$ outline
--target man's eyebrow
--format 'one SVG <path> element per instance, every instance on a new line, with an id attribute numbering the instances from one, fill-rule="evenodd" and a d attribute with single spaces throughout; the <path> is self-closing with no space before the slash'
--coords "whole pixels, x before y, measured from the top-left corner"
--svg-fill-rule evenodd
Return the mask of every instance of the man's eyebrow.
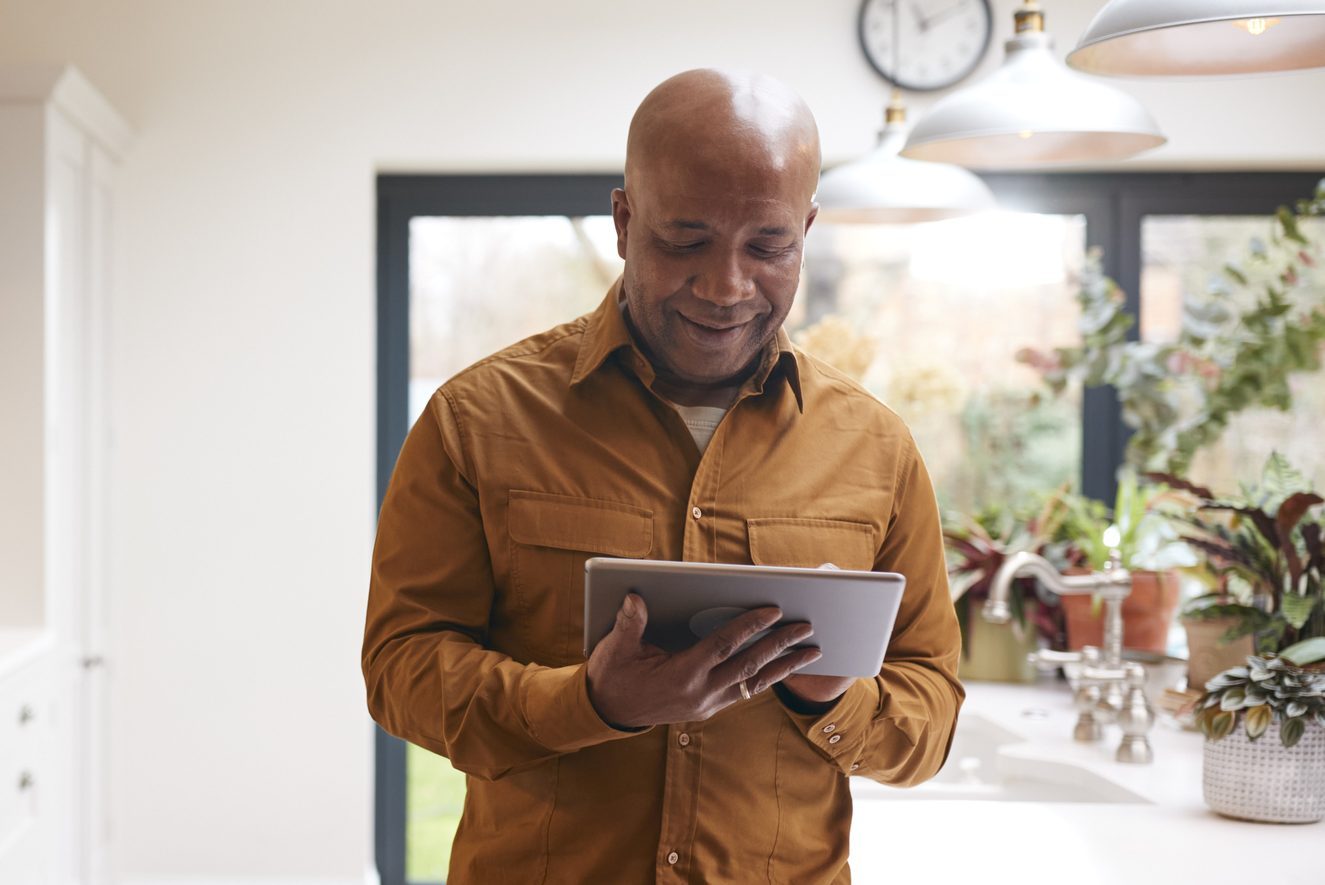
<path id="1" fill-rule="evenodd" d="M 683 219 L 677 219 L 665 222 L 664 227 L 677 230 L 685 230 L 706 231 L 710 230 L 709 225 L 702 221 Z M 760 227 L 757 232 L 758 236 L 773 237 L 786 236 L 791 232 L 789 228 L 781 226 Z"/>

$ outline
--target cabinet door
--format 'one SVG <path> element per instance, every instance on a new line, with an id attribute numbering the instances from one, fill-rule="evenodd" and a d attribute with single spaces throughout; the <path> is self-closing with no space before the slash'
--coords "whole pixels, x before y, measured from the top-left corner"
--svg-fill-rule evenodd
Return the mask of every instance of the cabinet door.
<path id="1" fill-rule="evenodd" d="M 24 827 L 15 833 L 11 839 L 0 846 L 0 882 L 16 885 L 45 885 L 54 881 L 44 861 L 44 846 L 41 840 L 41 833 L 32 822 L 28 822 Z"/>
<path id="2" fill-rule="evenodd" d="M 80 773 L 77 798 L 82 817 L 80 843 L 84 848 L 82 885 L 105 885 L 109 882 L 108 717 L 108 607 L 106 599 L 106 533 L 109 522 L 107 489 L 108 457 L 113 440 L 109 423 L 109 377 L 110 238 L 112 227 L 112 183 L 116 168 L 112 160 L 94 144 L 90 147 L 87 212 L 87 323 L 86 336 L 89 370 L 86 381 L 87 393 L 88 438 L 86 500 L 87 567 L 81 597 L 82 648 L 82 729 L 77 738 Z"/>

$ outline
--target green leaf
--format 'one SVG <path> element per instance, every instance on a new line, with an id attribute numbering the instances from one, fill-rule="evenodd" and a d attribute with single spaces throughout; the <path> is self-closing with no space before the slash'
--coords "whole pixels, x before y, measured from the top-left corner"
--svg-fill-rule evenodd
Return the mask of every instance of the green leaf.
<path id="1" fill-rule="evenodd" d="M 1280 656 L 1299 666 L 1303 666 L 1325 660 L 1325 637 L 1314 637 L 1294 644 L 1280 651 Z"/>
<path id="2" fill-rule="evenodd" d="M 1284 592 L 1281 602 L 1281 610 L 1284 617 L 1295 630 L 1300 630 L 1309 618 L 1318 600 L 1313 596 L 1303 595 L 1292 592 Z"/>
<path id="3" fill-rule="evenodd" d="M 1286 719 L 1280 726 L 1280 736 L 1283 747 L 1291 748 L 1299 742 L 1304 733 L 1306 724 L 1304 716 Z"/>
<path id="4" fill-rule="evenodd" d="M 1217 707 L 1210 707 L 1208 706 L 1196 714 L 1195 721 L 1200 731 L 1206 738 L 1213 739 L 1211 727 L 1213 717 L 1220 712 Z"/>
<path id="5" fill-rule="evenodd" d="M 1222 711 L 1215 714 L 1210 721 L 1210 738 L 1217 741 L 1225 737 L 1232 732 L 1235 722 L 1235 714 L 1231 712 Z"/>
<path id="6" fill-rule="evenodd" d="M 1273 719 L 1273 710 L 1267 705 L 1250 708 L 1246 713 L 1244 725 L 1246 734 L 1249 739 L 1254 741 L 1264 733 Z"/>
<path id="7" fill-rule="evenodd" d="M 1241 708 L 1245 699 L 1245 690 L 1240 688 L 1231 688 L 1222 695 L 1220 702 L 1221 710 L 1228 711 L 1235 711 Z"/>
<path id="8" fill-rule="evenodd" d="M 1306 246 L 1308 242 L 1299 231 L 1297 219 L 1293 214 L 1289 208 L 1280 206 L 1276 214 L 1278 220 L 1282 226 L 1284 231 L 1284 236 L 1288 239 Z"/>

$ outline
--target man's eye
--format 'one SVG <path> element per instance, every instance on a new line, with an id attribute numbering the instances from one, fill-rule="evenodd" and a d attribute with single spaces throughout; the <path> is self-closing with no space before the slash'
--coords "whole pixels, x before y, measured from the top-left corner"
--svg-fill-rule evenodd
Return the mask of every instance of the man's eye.
<path id="1" fill-rule="evenodd" d="M 756 256 L 767 258 L 775 257 L 783 254 L 791 248 L 790 246 L 782 246 L 754 245 L 750 249 Z"/>
<path id="2" fill-rule="evenodd" d="M 664 243 L 665 248 L 675 251 L 690 251 L 698 248 L 704 245 L 704 241 L 690 241 L 692 242 L 676 243 L 672 242 Z"/>

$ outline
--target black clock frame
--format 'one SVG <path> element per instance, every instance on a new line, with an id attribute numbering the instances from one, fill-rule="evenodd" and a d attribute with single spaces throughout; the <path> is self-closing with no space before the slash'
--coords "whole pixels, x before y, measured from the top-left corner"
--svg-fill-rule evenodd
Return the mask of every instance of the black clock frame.
<path id="1" fill-rule="evenodd" d="M 899 89 L 919 93 L 943 91 L 952 87 L 969 77 L 985 58 L 992 42 L 994 27 L 994 19 L 991 0 L 977 0 L 985 9 L 989 24 L 985 32 L 980 50 L 971 63 L 949 82 L 940 86 L 918 86 L 900 81 L 896 76 L 882 69 L 872 55 L 865 39 L 865 14 L 873 0 L 862 0 L 857 17 L 856 31 L 858 43 L 869 66 L 884 80 Z M 904 0 L 893 0 L 895 4 Z"/>

